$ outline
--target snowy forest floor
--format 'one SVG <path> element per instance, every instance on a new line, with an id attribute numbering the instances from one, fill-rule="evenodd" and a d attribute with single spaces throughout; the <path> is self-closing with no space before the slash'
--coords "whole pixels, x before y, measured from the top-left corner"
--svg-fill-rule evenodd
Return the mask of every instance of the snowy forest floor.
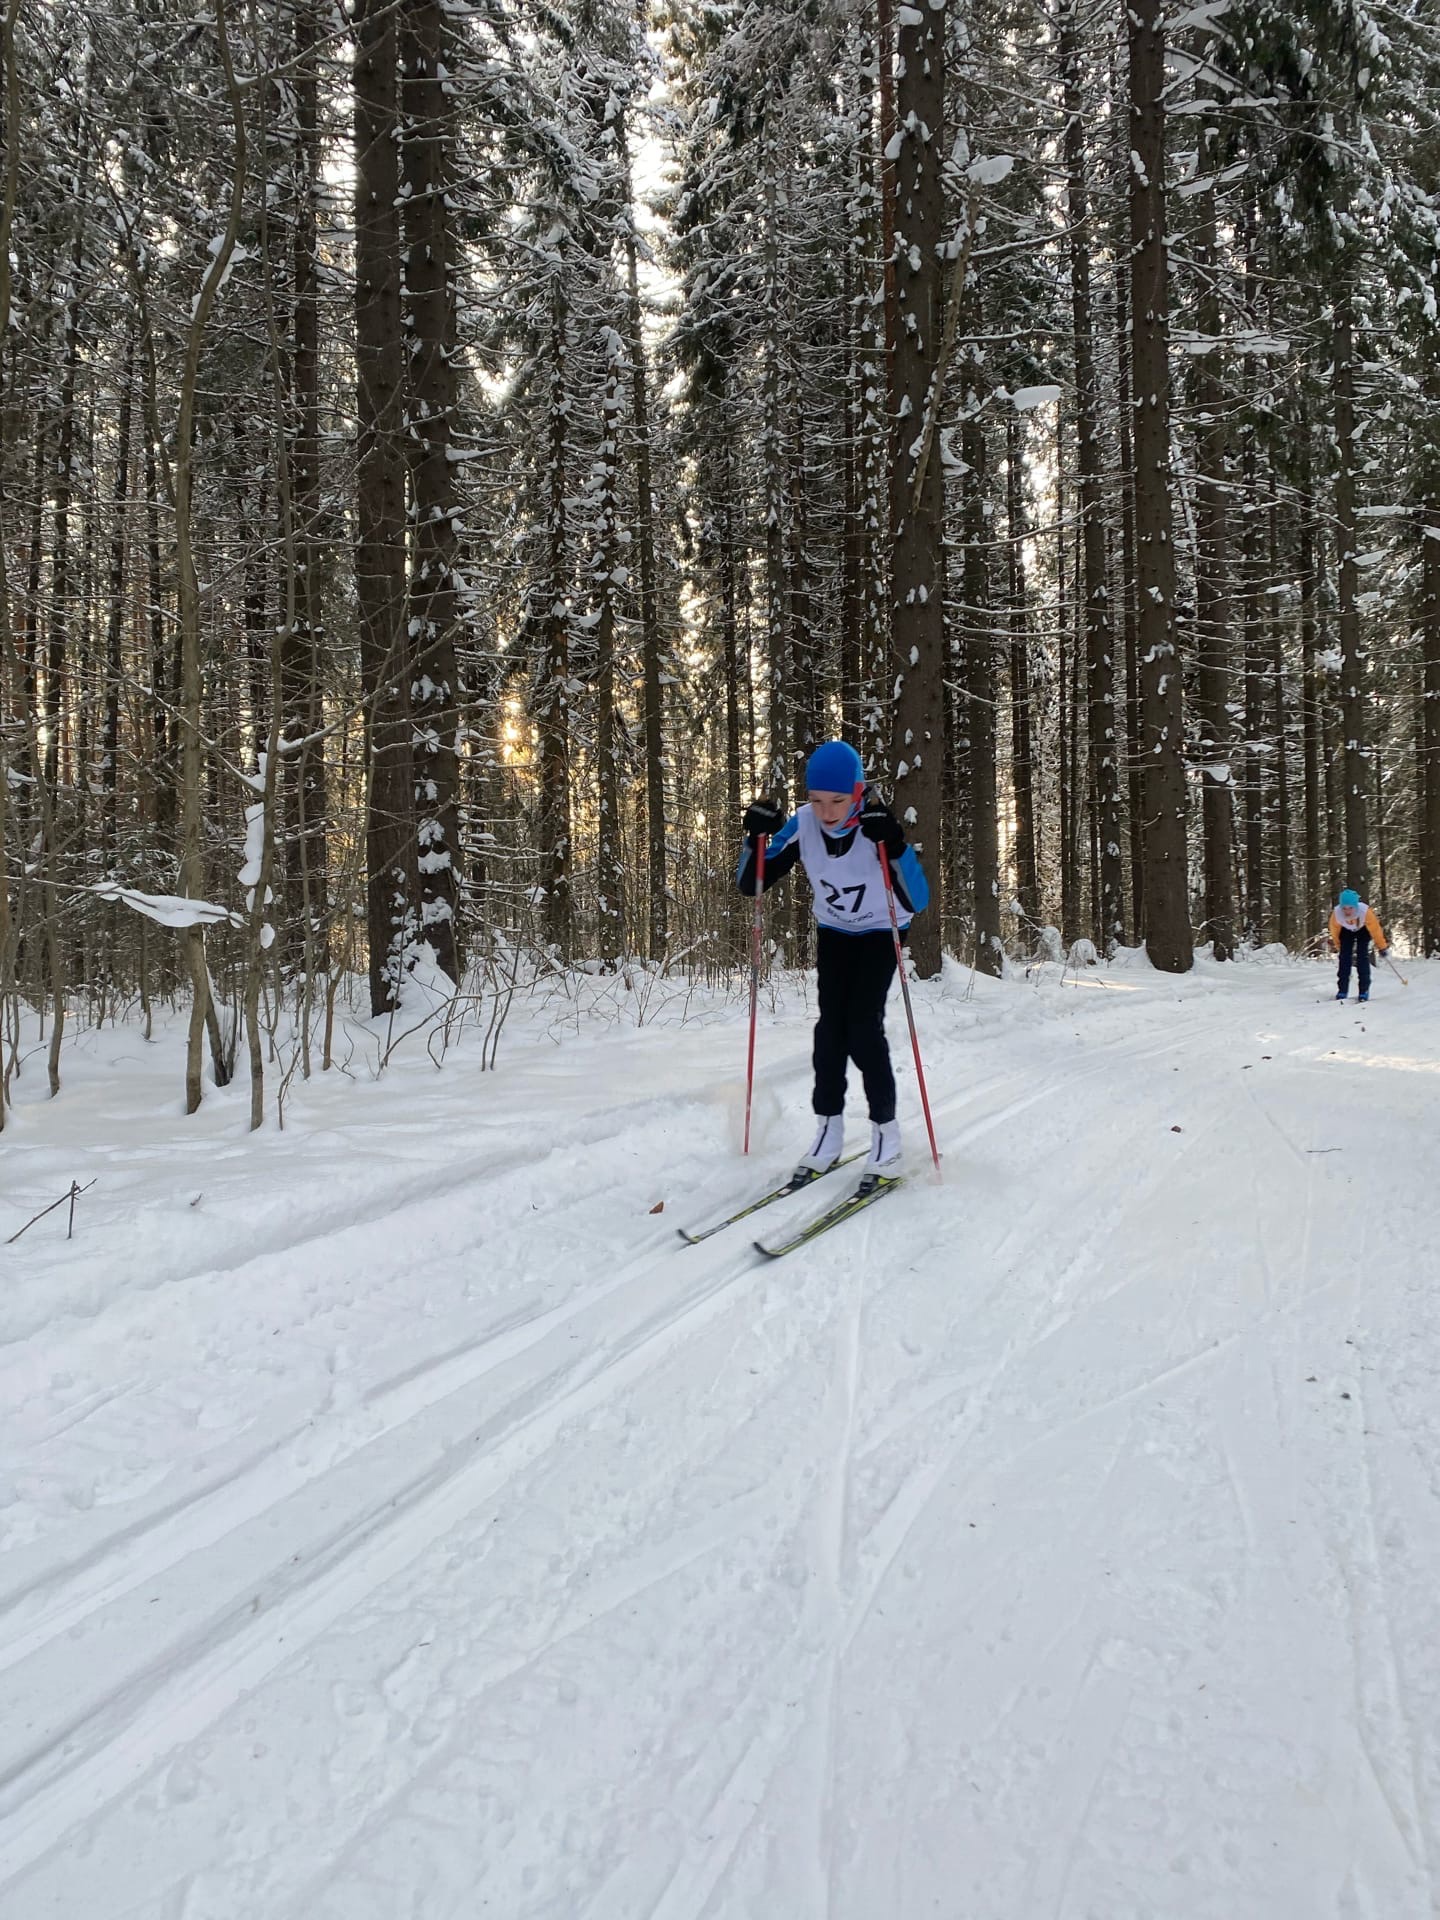
<path id="1" fill-rule="evenodd" d="M 17 1920 L 1142 1920 L 1428 1920 L 1440 1895 L 1440 1178 L 1440 964 L 1378 975 L 1372 1006 L 1334 1005 L 1329 967 L 1258 960 L 1164 979 L 1136 960 L 1089 975 L 975 983 L 959 970 L 915 990 L 946 1174 L 930 1178 L 908 1057 L 901 1085 L 914 1180 L 870 1213 L 778 1265 L 758 1261 L 749 1239 L 835 1195 L 826 1186 L 693 1249 L 675 1237 L 787 1170 L 807 1129 L 809 1007 L 793 981 L 762 1022 L 759 1154 L 736 1154 L 744 1009 L 697 997 L 647 1025 L 516 1015 L 493 1075 L 463 1045 L 439 1074 L 416 1047 L 380 1081 L 332 1073 L 293 1091 L 286 1130 L 247 1136 L 243 1085 L 181 1117 L 179 1031 L 77 1035 L 54 1103 L 34 1061 L 0 1154 L 0 1242 L 74 1180 L 93 1180 L 67 1244 L 62 1208 L 0 1256 L 0 1911 Z"/>

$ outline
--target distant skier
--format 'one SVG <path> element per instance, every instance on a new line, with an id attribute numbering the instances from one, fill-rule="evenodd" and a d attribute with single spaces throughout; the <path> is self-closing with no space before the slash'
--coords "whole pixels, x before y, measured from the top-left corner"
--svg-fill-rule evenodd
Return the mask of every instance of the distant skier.
<path id="1" fill-rule="evenodd" d="M 1360 1003 L 1368 1002 L 1370 982 L 1370 950 L 1372 939 L 1378 952 L 1384 954 L 1388 949 L 1388 942 L 1375 913 L 1353 889 L 1347 888 L 1340 893 L 1339 900 L 1330 917 L 1329 932 L 1332 949 L 1338 949 L 1339 957 L 1337 1001 L 1344 1002 L 1348 996 L 1352 961 L 1357 969 Z"/>
<path id="2" fill-rule="evenodd" d="M 795 1171 L 822 1173 L 843 1155 L 847 1063 L 852 1060 L 862 1075 L 873 1133 L 865 1174 L 894 1174 L 901 1156 L 895 1082 L 884 1027 L 885 1002 L 897 967 L 879 848 L 888 853 L 901 934 L 929 901 L 927 879 L 898 819 L 866 783 L 862 758 L 850 744 L 833 740 L 817 748 L 807 763 L 808 804 L 787 820 L 773 800 L 759 798 L 744 811 L 745 841 L 737 877 L 742 894 L 756 893 L 756 839 L 766 834 L 764 884 L 766 891 L 799 861 L 811 882 L 816 920 L 819 1015 L 814 1032 L 814 1109 L 818 1124 L 813 1143 Z"/>

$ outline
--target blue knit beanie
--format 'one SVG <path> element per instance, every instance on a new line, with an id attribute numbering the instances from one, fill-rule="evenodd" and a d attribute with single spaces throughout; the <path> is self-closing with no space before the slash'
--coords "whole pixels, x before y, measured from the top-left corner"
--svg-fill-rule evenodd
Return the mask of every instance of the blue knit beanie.
<path id="1" fill-rule="evenodd" d="M 1360 903 L 1358 892 L 1347 887 L 1339 895 L 1339 905 L 1346 907 L 1357 907 Z"/>
<path id="2" fill-rule="evenodd" d="M 809 757 L 806 772 L 807 791 L 851 794 L 864 780 L 864 767 L 861 757 L 854 747 L 843 741 L 831 741 L 820 746 Z"/>

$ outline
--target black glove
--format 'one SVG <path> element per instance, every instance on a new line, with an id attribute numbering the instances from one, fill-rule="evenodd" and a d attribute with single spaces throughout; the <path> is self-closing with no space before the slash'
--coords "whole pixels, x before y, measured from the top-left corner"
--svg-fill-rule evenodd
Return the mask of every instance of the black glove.
<path id="1" fill-rule="evenodd" d="M 769 838 L 778 833 L 784 823 L 785 816 L 777 803 L 767 798 L 761 798 L 751 803 L 747 808 L 743 817 L 743 829 L 746 836 L 752 840 L 763 834 Z"/>
<path id="2" fill-rule="evenodd" d="M 860 832 L 869 840 L 883 846 L 890 857 L 896 860 L 903 852 L 906 845 L 904 830 L 889 808 L 877 797 L 867 794 L 859 819 Z"/>

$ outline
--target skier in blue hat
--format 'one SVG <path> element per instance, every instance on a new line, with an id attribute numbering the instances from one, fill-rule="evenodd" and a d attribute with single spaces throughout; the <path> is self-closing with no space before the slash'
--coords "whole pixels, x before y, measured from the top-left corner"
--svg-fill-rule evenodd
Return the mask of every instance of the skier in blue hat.
<path id="1" fill-rule="evenodd" d="M 757 839 L 767 836 L 763 885 L 767 890 L 800 862 L 812 886 L 817 927 L 818 1016 L 813 1037 L 815 1138 L 796 1171 L 826 1172 L 842 1156 L 848 1062 L 859 1069 L 867 1098 L 872 1136 L 866 1172 L 895 1173 L 901 1156 L 895 1082 L 884 1026 L 885 1002 L 897 965 L 879 848 L 888 853 L 900 934 L 929 902 L 927 879 L 898 819 L 866 783 L 862 758 L 853 746 L 837 739 L 817 747 L 806 764 L 808 803 L 787 819 L 774 800 L 757 799 L 744 811 L 745 842 L 737 877 L 742 893 L 756 893 Z"/>

